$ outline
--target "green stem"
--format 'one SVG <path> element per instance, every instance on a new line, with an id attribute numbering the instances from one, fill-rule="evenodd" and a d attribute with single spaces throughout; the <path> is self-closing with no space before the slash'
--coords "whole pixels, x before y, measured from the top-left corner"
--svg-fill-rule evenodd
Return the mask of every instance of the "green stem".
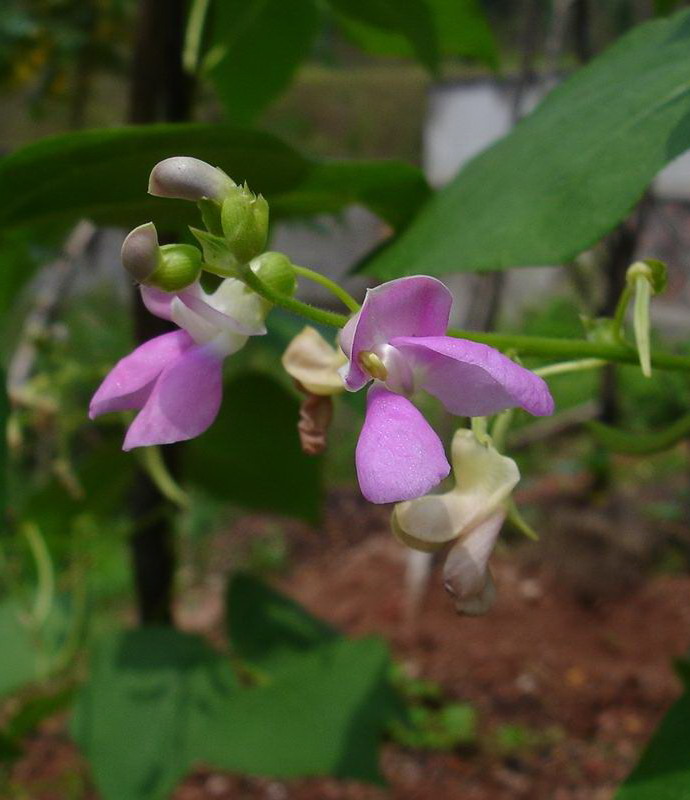
<path id="1" fill-rule="evenodd" d="M 493 423 L 490 434 L 495 448 L 500 452 L 504 450 L 507 434 L 513 419 L 515 409 L 509 409 L 498 414 Z"/>
<path id="2" fill-rule="evenodd" d="M 163 458 L 160 446 L 151 446 L 140 449 L 141 462 L 145 470 L 162 495 L 171 502 L 183 510 L 188 510 L 190 503 L 189 496 L 178 484 L 170 472 Z"/>
<path id="3" fill-rule="evenodd" d="M 472 431 L 479 442 L 484 445 L 488 444 L 488 429 L 487 418 L 484 416 L 480 416 L 476 417 L 472 417 L 470 421 Z"/>
<path id="4" fill-rule="evenodd" d="M 344 289 L 335 282 L 322 274 L 304 266 L 293 265 L 296 274 L 321 285 L 330 291 L 343 302 L 346 307 L 353 312 L 360 311 L 360 304 Z"/>
<path id="5" fill-rule="evenodd" d="M 451 329 L 448 335 L 486 344 L 504 351 L 512 348 L 522 356 L 567 359 L 590 358 L 602 359 L 611 362 L 637 364 L 639 360 L 637 350 L 629 345 L 586 341 L 581 339 L 551 338 L 509 334 L 489 333 Z M 690 357 L 666 353 L 651 353 L 652 366 L 667 370 L 690 371 Z"/>
<path id="6" fill-rule="evenodd" d="M 35 561 L 37 574 L 37 592 L 32 614 L 32 624 L 39 628 L 45 623 L 53 604 L 55 589 L 55 580 L 53 564 L 49 551 L 40 530 L 34 522 L 27 522 L 20 528 L 26 539 Z"/>
<path id="7" fill-rule="evenodd" d="M 592 358 L 588 359 L 583 359 L 561 362 L 555 364 L 551 364 L 534 370 L 534 373 L 542 377 L 547 377 L 555 375 L 598 368 L 605 366 L 607 362 L 603 359 Z"/>
<path id="8" fill-rule="evenodd" d="M 320 309 L 291 297 L 278 293 L 263 282 L 252 270 L 248 263 L 239 267 L 242 280 L 258 294 L 277 306 L 285 309 L 319 324 L 323 324 L 338 327 L 343 327 L 349 318 L 345 315 Z"/>
<path id="9" fill-rule="evenodd" d="M 565 360 L 580 359 L 598 359 L 610 362 L 636 364 L 639 360 L 638 350 L 626 343 L 614 343 L 594 342 L 581 339 L 551 338 L 510 334 L 490 333 L 450 329 L 448 335 L 486 344 L 503 351 L 514 350 L 522 356 L 531 356 L 548 359 L 553 358 Z M 276 305 L 319 324 L 342 327 L 348 322 L 348 316 L 326 311 L 274 291 L 256 276 L 247 264 L 240 267 L 241 277 L 255 292 Z M 651 365 L 659 369 L 690 372 L 690 356 L 656 352 L 651 354 Z"/>

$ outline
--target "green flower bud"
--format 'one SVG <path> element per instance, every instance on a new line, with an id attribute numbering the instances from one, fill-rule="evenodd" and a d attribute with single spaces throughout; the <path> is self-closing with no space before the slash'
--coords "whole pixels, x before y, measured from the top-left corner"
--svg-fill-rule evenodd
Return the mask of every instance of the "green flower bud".
<path id="1" fill-rule="evenodd" d="M 238 260 L 243 263 L 249 262 L 263 251 L 266 245 L 268 234 L 269 208 L 267 202 L 261 195 L 257 196 L 250 192 L 245 183 L 243 187 L 236 187 L 228 192 L 222 205 L 221 220 L 224 235 L 233 253 Z"/>
<path id="2" fill-rule="evenodd" d="M 160 247 L 154 223 L 147 223 L 134 229 L 126 238 L 123 244 L 121 254 L 123 266 L 138 283 L 172 292 L 184 288 L 197 280 L 201 271 L 202 256 L 198 249 L 190 245 L 180 244 L 171 244 Z"/>
<path id="3" fill-rule="evenodd" d="M 251 269 L 264 284 L 279 294 L 290 296 L 294 294 L 297 284 L 296 275 L 290 259 L 282 253 L 269 251 L 264 253 L 251 261 Z"/>
<path id="4" fill-rule="evenodd" d="M 629 267 L 626 278 L 634 293 L 633 322 L 635 337 L 642 372 L 645 377 L 651 377 L 651 351 L 650 334 L 651 330 L 650 309 L 652 295 L 665 291 L 667 283 L 667 273 L 666 264 L 657 260 L 649 259 L 636 262 Z"/>
<path id="5" fill-rule="evenodd" d="M 165 159 L 157 164 L 150 173 L 148 192 L 154 196 L 198 201 L 209 198 L 221 204 L 229 191 L 236 188 L 236 184 L 221 170 L 201 160 L 191 157 L 179 156 Z"/>
<path id="6" fill-rule="evenodd" d="M 154 286 L 169 292 L 179 291 L 193 283 L 197 280 L 201 272 L 202 257 L 200 251 L 192 245 L 180 244 L 170 244 L 160 247 L 161 263 L 157 270 L 148 278 L 147 285 Z"/>

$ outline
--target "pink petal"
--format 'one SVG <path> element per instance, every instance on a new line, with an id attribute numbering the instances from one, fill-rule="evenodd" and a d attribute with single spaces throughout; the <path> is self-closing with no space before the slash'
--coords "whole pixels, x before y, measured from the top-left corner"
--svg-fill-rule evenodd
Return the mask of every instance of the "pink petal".
<path id="1" fill-rule="evenodd" d="M 177 330 L 154 338 L 144 343 L 127 356 L 120 360 L 106 377 L 92 398 L 88 414 L 92 419 L 102 413 L 142 408 L 147 401 L 155 380 L 168 364 L 177 360 L 193 343 L 191 338 L 185 331 Z"/>
<path id="2" fill-rule="evenodd" d="M 446 336 L 434 337 L 397 337 L 390 342 L 408 361 L 420 386 L 440 400 L 449 412 L 461 416 L 484 416 L 514 407 L 521 407 L 532 414 L 540 416 L 553 413 L 554 403 L 546 383 L 538 376 L 517 364 L 497 350 L 484 344 Z"/>
<path id="3" fill-rule="evenodd" d="M 183 301 L 187 298 L 200 298 L 201 290 L 200 284 L 197 282 L 178 292 L 167 292 L 154 287 L 140 285 L 140 290 L 143 303 L 150 312 L 156 316 L 170 321 L 172 319 L 171 304 L 176 297 L 180 297 Z"/>
<path id="4" fill-rule="evenodd" d="M 368 393 L 366 417 L 356 449 L 356 468 L 361 491 L 368 500 L 374 503 L 386 503 L 414 499 L 427 493 L 449 474 L 450 468 L 441 442 L 436 434 L 413 404 L 403 396 L 390 392 L 380 384 L 375 384 Z"/>
<path id="5" fill-rule="evenodd" d="M 148 400 L 129 428 L 122 449 L 127 450 L 137 447 L 158 444 L 166 444 L 189 439 L 199 435 L 211 425 L 217 415 L 222 397 L 222 361 L 210 348 L 203 346 L 192 346 L 163 371 L 153 387 Z"/>
<path id="6" fill-rule="evenodd" d="M 398 336 L 442 336 L 447 328 L 452 302 L 452 295 L 445 285 L 437 279 L 426 276 L 413 276 L 393 280 L 368 291 L 361 309 L 346 326 L 341 335 L 341 346 L 351 362 L 345 377 L 346 387 L 352 391 L 360 389 L 371 379 L 358 363 L 358 355 L 364 351 L 370 351 Z"/>

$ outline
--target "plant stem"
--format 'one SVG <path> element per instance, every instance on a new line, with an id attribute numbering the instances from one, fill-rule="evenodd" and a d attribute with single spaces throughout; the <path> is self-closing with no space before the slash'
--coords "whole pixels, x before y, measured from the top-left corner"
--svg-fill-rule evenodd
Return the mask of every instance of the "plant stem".
<path id="1" fill-rule="evenodd" d="M 535 374 L 545 377 L 572 372 L 581 371 L 602 367 L 606 365 L 607 361 L 603 359 L 591 358 L 589 359 L 584 359 L 561 362 L 549 365 L 533 370 Z"/>
<path id="2" fill-rule="evenodd" d="M 501 350 L 513 349 L 522 356 L 568 359 L 590 358 L 603 359 L 611 362 L 637 364 L 639 360 L 637 350 L 629 345 L 586 341 L 582 339 L 552 338 L 511 334 L 487 333 L 450 329 L 448 335 L 486 344 Z M 690 356 L 656 352 L 651 354 L 651 365 L 664 370 L 690 371 Z"/>
<path id="3" fill-rule="evenodd" d="M 190 505 L 189 496 L 176 481 L 164 460 L 159 446 L 150 446 L 141 449 L 141 462 L 152 481 L 163 496 L 182 510 L 187 510 Z"/>
<path id="4" fill-rule="evenodd" d="M 603 360 L 610 362 L 635 364 L 639 362 L 637 349 L 626 343 L 591 342 L 583 339 L 555 338 L 449 329 L 447 335 L 482 343 L 503 351 L 512 350 L 520 355 L 544 358 Z M 342 327 L 346 324 L 349 318 L 345 315 L 324 310 L 274 291 L 256 276 L 248 264 L 240 267 L 241 277 L 255 292 L 276 305 L 319 324 Z M 690 372 L 690 357 L 668 353 L 652 352 L 651 365 L 659 369 Z"/>
<path id="5" fill-rule="evenodd" d="M 293 265 L 296 274 L 321 285 L 330 291 L 343 302 L 346 307 L 353 312 L 359 311 L 360 305 L 349 293 L 335 282 L 323 275 L 309 268 L 297 265 Z"/>
<path id="6" fill-rule="evenodd" d="M 250 288 L 273 304 L 320 324 L 324 324 L 342 328 L 348 320 L 348 316 L 324 310 L 277 292 L 263 282 L 252 270 L 248 263 L 239 267 L 242 279 Z"/>
<path id="7" fill-rule="evenodd" d="M 21 530 L 27 541 L 36 565 L 37 577 L 37 591 L 32 614 L 32 624 L 39 629 L 45 622 L 52 608 L 55 592 L 55 577 L 53 563 L 43 535 L 37 525 L 32 522 L 27 522 L 21 526 Z"/>

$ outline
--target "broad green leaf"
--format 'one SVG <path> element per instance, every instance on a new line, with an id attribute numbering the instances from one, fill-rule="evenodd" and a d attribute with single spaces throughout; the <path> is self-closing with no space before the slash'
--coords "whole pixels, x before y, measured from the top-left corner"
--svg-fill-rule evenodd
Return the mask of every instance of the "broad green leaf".
<path id="1" fill-rule="evenodd" d="M 0 228 L 11 228 L 56 221 L 69 224 L 83 217 L 102 223 L 129 226 L 151 219 L 163 226 L 199 222 L 193 203 L 149 197 L 146 191 L 149 172 L 159 160 L 174 155 L 192 155 L 221 167 L 237 181 L 247 181 L 253 190 L 269 196 L 291 190 L 309 171 L 309 163 L 290 147 L 270 135 L 225 125 L 183 124 L 142 126 L 86 131 L 61 135 L 33 143 L 0 160 Z"/>
<path id="2" fill-rule="evenodd" d="M 491 30 L 478 0 L 427 0 L 432 16 L 436 35 L 441 54 L 445 56 L 456 56 L 478 60 L 494 68 L 498 65 L 498 50 Z M 411 57 L 415 55 L 408 39 L 400 33 L 375 27 L 364 22 L 341 17 L 341 24 L 346 34 L 363 49 L 377 55 L 400 57 Z"/>
<path id="3" fill-rule="evenodd" d="M 234 651 L 245 660 L 272 672 L 283 668 L 292 656 L 301 657 L 308 651 L 328 643 L 339 636 L 330 626 L 309 614 L 304 608 L 248 573 L 235 573 L 229 585 L 227 599 L 227 616 L 229 637 Z"/>
<path id="4" fill-rule="evenodd" d="M 431 190 L 418 169 L 402 162 L 392 161 L 348 161 L 317 164 L 294 190 L 275 199 L 271 206 L 281 216 L 308 216 L 321 213 L 337 213 L 347 205 L 359 204 L 368 208 L 396 229 L 405 227 L 431 195 Z"/>
<path id="5" fill-rule="evenodd" d="M 9 413 L 9 399 L 7 393 L 5 376 L 4 371 L 0 370 L 0 537 L 6 536 L 6 520 L 8 501 L 8 458 L 7 425 Z"/>
<path id="6" fill-rule="evenodd" d="M 615 800 L 690 800 L 690 694 L 686 693 L 671 707 L 642 756 L 640 762 L 615 796 Z"/>
<path id="7" fill-rule="evenodd" d="M 373 781 L 380 780 L 377 765 L 378 745 L 392 707 L 387 679 L 390 663 L 385 646 L 376 640 L 334 640 L 291 661 L 290 666 L 272 675 L 269 683 L 247 688 L 237 684 L 227 661 L 199 638 L 170 629 L 149 628 L 109 637 L 101 642 L 92 659 L 90 679 L 78 694 L 71 732 L 90 762 L 96 784 L 104 800 L 164 800 L 187 771 L 197 762 L 244 773 L 281 777 L 324 774 Z"/>
<path id="8" fill-rule="evenodd" d="M 661 430 L 650 432 L 629 432 L 595 421 L 588 423 L 588 428 L 598 442 L 614 452 L 641 455 L 653 454 L 670 448 L 690 436 L 690 413 Z"/>
<path id="9" fill-rule="evenodd" d="M 439 49 L 437 35 L 432 12 L 427 0 L 407 0 L 403 3 L 392 0 L 327 0 L 339 16 L 352 23 L 372 27 L 377 32 L 381 31 L 402 36 L 408 42 L 411 49 L 420 62 L 433 72 L 438 69 Z"/>
<path id="10" fill-rule="evenodd" d="M 47 675 L 55 656 L 65 637 L 68 625 L 69 610 L 67 603 L 60 601 L 54 603 L 51 612 L 46 621 L 39 631 L 32 631 L 27 623 L 25 611 L 16 600 L 9 597 L 0 601 L 0 637 L 2 657 L 0 659 L 0 697 L 40 680 Z"/>
<path id="11" fill-rule="evenodd" d="M 299 418 L 298 404 L 294 396 L 269 375 L 246 373 L 230 380 L 224 387 L 224 400 L 219 416 L 212 427 L 203 435 L 189 444 L 183 455 L 182 469 L 184 478 L 221 499 L 249 508 L 296 516 L 315 522 L 319 518 L 321 497 L 320 458 L 305 455 L 301 450 L 296 426 Z"/>
<path id="12" fill-rule="evenodd" d="M 147 628 L 109 637 L 101 641 L 92 656 L 90 680 L 79 691 L 71 727 L 72 735 L 90 762 L 95 782 L 104 800 L 165 800 L 198 756 L 195 739 L 202 738 L 201 722 L 213 714 L 218 703 L 225 703 L 235 688 L 236 682 L 227 664 L 199 638 L 170 629 Z"/>
<path id="13" fill-rule="evenodd" d="M 505 138 L 474 159 L 426 205 L 412 225 L 391 246 L 367 265 L 366 271 L 384 279 L 421 272 L 439 274 L 460 271 L 503 269 L 514 266 L 559 264 L 569 260 L 597 241 L 627 215 L 658 171 L 690 146 L 690 10 L 639 26 L 555 90 Z"/>
<path id="14" fill-rule="evenodd" d="M 318 29 L 319 17 L 315 0 L 216 0 L 213 8 L 212 41 L 206 60 L 208 71 L 230 120 L 236 123 L 250 121 L 289 84 L 298 66 L 309 54 Z"/>
<path id="15" fill-rule="evenodd" d="M 145 126 L 85 131 L 49 138 L 27 146 L 0 160 L 0 230 L 24 229 L 48 222 L 68 225 L 84 217 L 99 223 L 128 226 L 150 219 L 165 227 L 200 223 L 197 211 L 193 203 L 151 197 L 145 192 L 149 173 L 155 162 L 172 155 L 192 155 L 221 167 L 237 181 L 247 181 L 254 192 L 261 192 L 271 201 L 278 200 L 272 217 L 339 211 L 352 202 L 367 206 L 395 226 L 403 225 L 428 197 L 429 188 L 419 170 L 400 162 L 331 162 L 322 164 L 307 160 L 286 144 L 267 133 L 225 125 L 182 124 Z"/>
<path id="16" fill-rule="evenodd" d="M 378 746 L 394 707 L 387 678 L 391 663 L 384 643 L 375 639 L 353 640 L 337 639 L 294 660 L 268 684 L 239 692 L 225 707 L 219 706 L 203 721 L 203 741 L 198 754 L 204 762 L 235 771 L 284 778 L 312 775 L 326 775 L 381 783 L 378 767 Z"/>

